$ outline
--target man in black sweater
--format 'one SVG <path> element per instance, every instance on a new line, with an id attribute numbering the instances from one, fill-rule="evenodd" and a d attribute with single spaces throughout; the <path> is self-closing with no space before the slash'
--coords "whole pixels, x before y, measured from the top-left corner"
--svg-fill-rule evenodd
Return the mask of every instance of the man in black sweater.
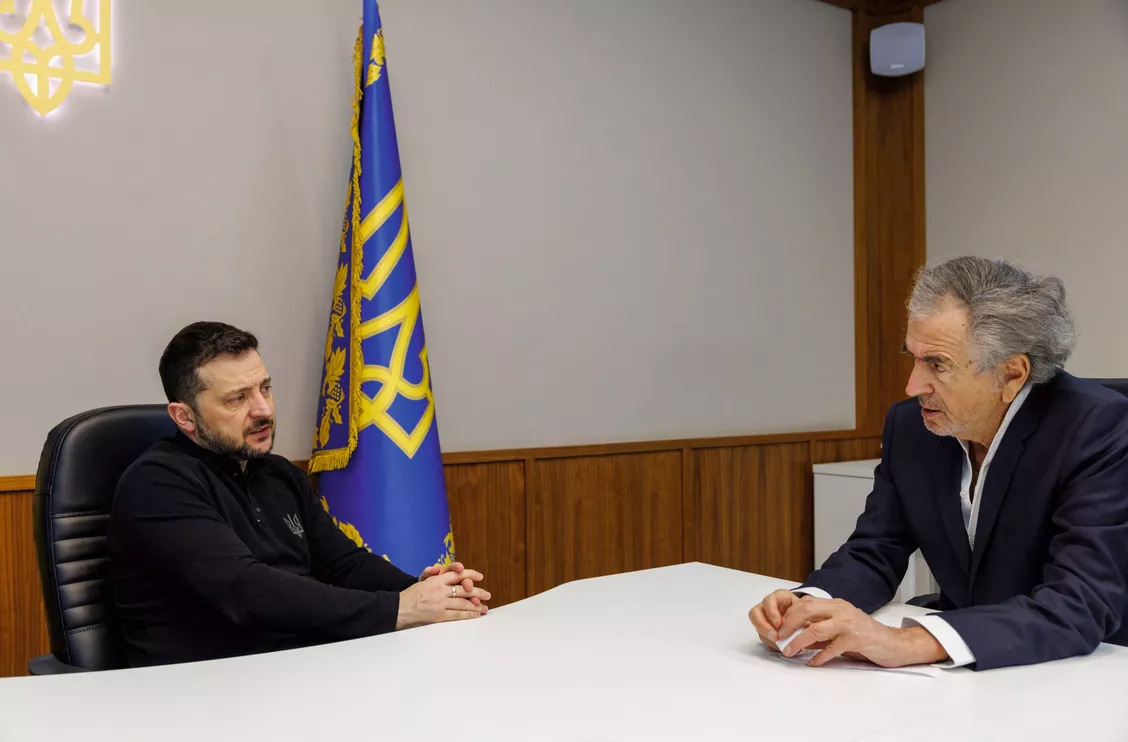
<path id="1" fill-rule="evenodd" d="M 153 445 L 121 476 L 113 505 L 109 533 L 114 602 L 130 665 L 138 666 L 219 658 L 366 636 L 434 622 L 477 617 L 486 613 L 489 593 L 476 585 L 484 576 L 459 564 L 428 568 L 419 579 L 359 547 L 339 530 L 315 496 L 304 472 L 282 457 L 272 454 L 275 425 L 271 380 L 251 334 L 221 323 L 200 322 L 187 326 L 171 340 L 160 360 L 160 375 L 178 433 Z"/>

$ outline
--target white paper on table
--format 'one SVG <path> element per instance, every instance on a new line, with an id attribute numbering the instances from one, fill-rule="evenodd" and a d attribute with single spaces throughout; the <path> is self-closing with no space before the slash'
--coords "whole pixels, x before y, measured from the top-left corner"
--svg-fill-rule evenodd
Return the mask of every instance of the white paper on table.
<path id="1" fill-rule="evenodd" d="M 935 678 L 940 676 L 945 670 L 931 665 L 914 665 L 895 668 L 885 668 L 869 662 L 838 657 L 831 660 L 819 668 L 811 669 L 821 669 L 821 667 L 904 673 Z M 768 653 L 779 660 L 793 664 L 805 665 L 817 655 L 819 650 L 803 650 L 791 658 L 778 653 L 770 652 Z"/>
<path id="2" fill-rule="evenodd" d="M 783 652 L 786 648 L 804 629 L 800 628 L 793 632 L 790 636 L 776 641 L 776 645 L 780 652 Z"/>

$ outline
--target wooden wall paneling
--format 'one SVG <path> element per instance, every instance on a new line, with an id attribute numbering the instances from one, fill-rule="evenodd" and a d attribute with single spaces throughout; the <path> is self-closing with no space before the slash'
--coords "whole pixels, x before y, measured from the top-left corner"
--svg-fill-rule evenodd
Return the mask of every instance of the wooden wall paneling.
<path id="1" fill-rule="evenodd" d="M 813 506 L 810 444 L 806 442 L 695 451 L 691 506 L 697 527 L 696 538 L 697 560 L 727 567 L 794 580 L 802 580 L 811 571 L 813 542 Z"/>
<path id="2" fill-rule="evenodd" d="M 528 539 L 533 527 L 533 498 L 535 490 L 534 480 L 536 472 L 535 459 L 531 456 L 527 456 L 524 461 L 525 487 L 526 496 L 525 519 L 524 542 L 526 546 L 524 554 L 525 558 L 525 596 L 533 594 L 531 582 L 532 574 L 530 567 L 530 552 L 528 548 Z"/>
<path id="3" fill-rule="evenodd" d="M 35 475 L 25 475 L 23 476 L 0 476 L 0 493 L 9 492 L 16 492 L 33 491 L 35 486 Z"/>
<path id="4" fill-rule="evenodd" d="M 870 98 L 879 104 L 870 110 L 877 118 L 871 121 L 876 140 L 879 181 L 882 187 L 876 198 L 880 241 L 878 257 L 881 263 L 882 288 L 880 298 L 880 375 L 882 386 L 879 399 L 882 423 L 889 406 L 905 398 L 904 388 L 911 370 L 911 359 L 900 352 L 906 327 L 905 305 L 916 273 L 925 262 L 924 185 L 924 101 L 923 74 L 919 73 L 902 78 L 886 78 L 869 75 Z M 918 2 L 911 12 L 890 16 L 889 22 L 906 21 L 923 22 L 923 9 Z"/>
<path id="5" fill-rule="evenodd" d="M 571 580 L 680 563 L 682 559 L 681 451 L 675 451 L 535 461 L 530 500 L 530 527 L 527 535 L 529 591 L 530 595 Z"/>
<path id="6" fill-rule="evenodd" d="M 915 19 L 907 18 L 897 18 L 897 16 L 909 15 L 918 11 L 922 12 L 924 7 L 935 4 L 943 0 L 887 0 L 889 4 L 885 10 L 885 14 L 893 17 L 894 21 L 899 20 L 913 20 L 916 22 L 923 22 L 923 15 L 919 18 Z"/>
<path id="7" fill-rule="evenodd" d="M 872 185 L 876 180 L 876 163 L 871 152 L 869 124 L 870 104 L 866 82 L 868 63 L 865 55 L 868 48 L 868 33 L 875 23 L 858 11 L 852 14 L 854 206 L 855 370 L 855 427 L 860 431 L 873 430 L 878 416 L 876 411 L 880 394 L 878 329 L 876 324 L 878 307 L 870 305 L 880 286 L 879 264 L 871 256 L 870 225 L 870 201 Z"/>
<path id="8" fill-rule="evenodd" d="M 846 9 L 883 17 L 909 12 L 915 8 L 927 6 L 943 1 L 941 0 L 820 0 L 825 3 Z"/>
<path id="9" fill-rule="evenodd" d="M 878 435 L 888 406 L 902 398 L 911 362 L 900 353 L 905 324 L 905 303 L 916 272 L 925 261 L 924 162 L 924 93 L 922 73 L 898 78 L 878 77 L 869 72 L 868 39 L 871 28 L 893 21 L 923 21 L 923 5 L 917 1 L 909 11 L 899 15 L 873 15 L 856 11 L 853 16 L 855 191 L 855 308 L 857 408 L 856 428 L 861 435 Z"/>
<path id="10" fill-rule="evenodd" d="M 681 485 L 682 507 L 682 557 L 684 562 L 691 562 L 700 561 L 699 540 L 700 526 L 698 509 L 695 505 L 694 488 L 695 466 L 695 453 L 693 448 L 686 447 L 681 450 L 681 462 L 682 480 Z"/>
<path id="11" fill-rule="evenodd" d="M 0 493 L 0 605 L 0 677 L 27 675 L 27 663 L 33 657 L 50 651 L 32 529 L 32 513 L 33 491 Z"/>
<path id="12" fill-rule="evenodd" d="M 482 585 L 492 593 L 490 604 L 494 608 L 526 597 L 525 531 L 526 519 L 525 462 L 497 462 L 479 464 L 446 466 L 445 473 L 452 526 L 455 537 L 456 557 L 465 564 L 484 573 L 487 581 Z"/>
<path id="13" fill-rule="evenodd" d="M 817 440 L 812 442 L 812 464 L 879 458 L 881 454 L 881 437 L 869 437 L 848 440 L 832 441 Z"/>

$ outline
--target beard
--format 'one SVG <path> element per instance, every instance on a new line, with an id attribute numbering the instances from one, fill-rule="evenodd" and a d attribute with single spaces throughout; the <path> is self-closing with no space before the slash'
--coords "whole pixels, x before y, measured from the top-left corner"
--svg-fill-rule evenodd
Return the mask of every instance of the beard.
<path id="1" fill-rule="evenodd" d="M 964 440 L 970 440 L 983 425 L 983 419 L 966 418 L 960 422 L 954 419 L 945 403 L 937 396 L 930 398 L 923 395 L 918 395 L 917 399 L 923 409 L 937 410 L 944 414 L 942 419 L 930 422 L 924 419 L 926 429 L 939 436 L 954 437 Z M 1001 395 L 1004 385 L 1001 378 L 996 377 L 990 395 Z M 979 410 L 981 405 L 975 405 L 973 409 Z"/>
<path id="2" fill-rule="evenodd" d="M 273 430 L 275 426 L 274 418 L 269 418 L 252 421 L 245 430 L 243 437 L 238 439 L 224 435 L 223 433 L 212 429 L 205 424 L 198 413 L 196 419 L 196 433 L 198 445 L 214 453 L 240 460 L 245 460 L 259 458 L 267 455 L 273 450 L 274 444 Z M 254 449 L 246 440 L 246 436 L 252 434 L 260 432 L 266 428 L 270 428 L 272 432 L 269 449 L 264 452 Z"/>
<path id="3" fill-rule="evenodd" d="M 925 427 L 933 434 L 944 437 L 955 437 L 959 438 L 966 437 L 968 426 L 962 423 L 954 422 L 946 406 L 938 399 L 929 399 L 920 395 L 917 400 L 923 409 L 936 410 L 943 413 L 943 419 L 939 421 L 924 420 Z"/>

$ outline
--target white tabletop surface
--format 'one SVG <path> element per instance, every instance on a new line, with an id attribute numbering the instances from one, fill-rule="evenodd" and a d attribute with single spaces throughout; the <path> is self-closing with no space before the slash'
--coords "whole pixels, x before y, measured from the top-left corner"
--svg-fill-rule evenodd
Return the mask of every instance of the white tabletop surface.
<path id="1" fill-rule="evenodd" d="M 76 742 L 314 740 L 630 740 L 699 739 L 928 740 L 934 739 L 1123 741 L 1128 739 L 1128 649 L 1103 644 L 1093 655 L 1036 666 L 977 673 L 964 669 L 929 677 L 891 672 L 791 665 L 760 646 L 746 612 L 765 592 L 794 583 L 701 564 L 689 564 L 574 582 L 494 611 L 484 618 L 306 649 L 194 664 L 51 677 L 0 679 L 0 741 L 69 740 Z"/>

